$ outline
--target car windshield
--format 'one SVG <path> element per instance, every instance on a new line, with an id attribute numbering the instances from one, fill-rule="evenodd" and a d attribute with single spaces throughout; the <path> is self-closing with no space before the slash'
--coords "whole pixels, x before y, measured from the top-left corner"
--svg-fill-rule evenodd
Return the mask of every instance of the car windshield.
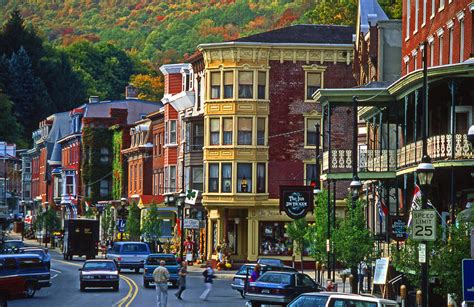
<path id="1" fill-rule="evenodd" d="M 333 305 L 331 306 L 338 307 L 377 307 L 377 303 L 371 302 L 354 300 L 350 299 L 335 299 Z"/>
<path id="2" fill-rule="evenodd" d="M 259 282 L 263 282 L 281 284 L 290 284 L 291 282 L 291 275 L 285 274 L 279 274 L 265 273 L 267 274 L 263 274 L 257 281 Z"/>
<path id="3" fill-rule="evenodd" d="M 24 250 L 23 253 L 26 254 L 34 254 L 38 255 L 42 257 L 44 256 L 44 252 L 41 250 Z"/>
<path id="4" fill-rule="evenodd" d="M 247 268 L 248 270 L 248 271 L 249 277 L 252 272 L 253 272 L 254 266 L 252 265 L 243 265 L 236 274 L 237 275 L 246 275 L 247 273 Z"/>
<path id="5" fill-rule="evenodd" d="M 322 307 L 326 306 L 326 302 L 328 301 L 328 296 L 303 295 L 299 297 L 288 306 L 291 307 Z"/>
<path id="6" fill-rule="evenodd" d="M 161 260 L 163 260 L 165 261 L 165 265 L 176 265 L 177 263 L 175 258 L 170 256 L 171 257 L 149 257 L 147 260 L 147 264 L 154 265 L 159 265 Z"/>
<path id="7" fill-rule="evenodd" d="M 261 264 L 276 266 L 281 266 L 282 264 L 281 260 L 277 259 L 271 259 L 263 258 L 258 260 L 258 263 Z"/>
<path id="8" fill-rule="evenodd" d="M 100 261 L 96 262 L 86 262 L 83 267 L 83 271 L 91 271 L 98 270 L 111 271 L 115 271 L 116 269 L 115 265 L 113 262 L 109 261 Z"/>
<path id="9" fill-rule="evenodd" d="M 8 241 L 4 243 L 4 247 L 7 248 L 11 248 L 15 247 L 19 248 L 24 247 L 24 243 L 20 241 Z"/>
<path id="10" fill-rule="evenodd" d="M 147 252 L 147 248 L 145 244 L 124 244 L 122 251 L 125 253 L 143 252 Z"/>

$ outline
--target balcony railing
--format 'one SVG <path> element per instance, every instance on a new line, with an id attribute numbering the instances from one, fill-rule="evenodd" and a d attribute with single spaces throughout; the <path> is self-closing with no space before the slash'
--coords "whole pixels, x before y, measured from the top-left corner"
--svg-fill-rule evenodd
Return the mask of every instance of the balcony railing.
<path id="1" fill-rule="evenodd" d="M 396 150 L 392 149 L 391 150 L 385 149 L 359 149 L 358 158 L 358 170 L 362 172 L 373 172 L 394 171 L 396 167 Z M 331 160 L 329 166 L 329 152 L 323 152 L 323 171 L 327 171 L 330 165 L 331 172 L 346 172 L 351 170 L 352 166 L 352 150 L 331 150 Z"/>

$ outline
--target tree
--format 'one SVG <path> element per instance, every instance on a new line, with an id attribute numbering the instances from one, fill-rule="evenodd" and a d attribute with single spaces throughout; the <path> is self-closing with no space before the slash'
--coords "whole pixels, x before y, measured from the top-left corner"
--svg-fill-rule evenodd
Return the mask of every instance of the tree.
<path id="1" fill-rule="evenodd" d="M 305 238 L 308 243 L 308 247 L 309 253 L 315 260 L 322 263 L 327 261 L 326 243 L 327 237 L 328 221 L 327 202 L 328 192 L 324 191 L 318 195 L 315 203 L 314 214 L 315 222 L 308 226 L 308 230 L 305 236 Z M 329 265 L 327 263 L 327 268 Z"/>
<path id="2" fill-rule="evenodd" d="M 102 240 L 109 240 L 113 238 L 114 232 L 114 224 L 115 226 L 114 217 L 110 204 L 108 204 L 105 208 L 101 215 L 101 224 L 103 236 Z"/>
<path id="3" fill-rule="evenodd" d="M 130 206 L 129 213 L 126 224 L 126 231 L 131 241 L 139 241 L 140 239 L 141 232 L 140 225 L 141 214 L 141 210 L 135 202 Z"/>
<path id="4" fill-rule="evenodd" d="M 293 245 L 294 243 L 296 253 L 299 253 L 301 258 L 301 270 L 303 273 L 303 262 L 305 246 L 307 246 L 307 242 L 305 238 L 307 232 L 308 226 L 307 222 L 305 218 L 301 218 L 290 223 L 286 225 L 286 230 L 289 238 L 293 240 Z"/>
<path id="5" fill-rule="evenodd" d="M 363 261 L 372 261 L 374 257 L 374 240 L 373 235 L 370 230 L 366 228 L 366 222 L 364 214 L 364 210 L 365 202 L 362 200 L 357 200 L 354 208 L 352 208 L 352 204 L 350 199 L 347 199 L 348 212 L 346 217 L 341 221 L 339 223 L 333 233 L 333 239 L 334 249 L 339 261 L 343 262 L 346 266 L 350 268 L 353 276 L 352 290 L 354 293 L 357 289 L 357 284 L 358 280 L 357 269 L 358 265 Z"/>
<path id="6" fill-rule="evenodd" d="M 154 250 L 156 247 L 156 243 L 160 236 L 161 232 L 161 225 L 159 217 L 159 212 L 156 204 L 152 203 L 150 207 L 146 212 L 141 229 L 141 233 L 142 233 L 146 241 L 152 242 Z"/>
<path id="7" fill-rule="evenodd" d="M 163 95 L 164 85 L 163 80 L 161 76 L 155 76 L 143 74 L 138 74 L 131 77 L 131 83 L 137 88 L 138 92 L 138 98 L 141 99 L 151 101 L 160 101 Z"/>
<path id="8" fill-rule="evenodd" d="M 20 147 L 26 147 L 28 142 L 21 138 L 22 128 L 13 115 L 12 109 L 14 105 L 2 91 L 0 87 L 0 110 L 3 110 L 0 113 L 0 138 L 8 142 L 15 142 Z"/>
<path id="9" fill-rule="evenodd" d="M 52 233 L 59 230 L 61 227 L 61 223 L 59 217 L 58 217 L 55 209 L 49 207 L 46 211 L 38 213 L 35 218 L 33 226 L 36 231 L 40 231 L 44 230 L 43 238 L 49 238 Z M 45 246 L 47 246 L 47 241 L 45 241 Z"/>
<path id="10" fill-rule="evenodd" d="M 317 24 L 324 24 L 347 25 L 355 25 L 357 18 L 357 0 L 346 0 L 344 1 L 321 1 L 317 2 L 313 10 L 306 13 L 306 15 L 312 23 Z"/>

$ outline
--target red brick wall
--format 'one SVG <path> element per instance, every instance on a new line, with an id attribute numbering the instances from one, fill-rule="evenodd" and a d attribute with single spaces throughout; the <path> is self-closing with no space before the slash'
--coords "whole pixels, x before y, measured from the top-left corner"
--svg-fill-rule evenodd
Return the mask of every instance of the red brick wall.
<path id="1" fill-rule="evenodd" d="M 164 82 L 165 80 L 164 89 L 164 94 L 169 94 L 173 95 L 181 92 L 182 90 L 182 77 L 181 73 L 177 73 L 175 74 L 168 74 L 164 76 Z"/>
<path id="2" fill-rule="evenodd" d="M 304 120 L 303 113 L 308 113 L 316 110 L 320 111 L 320 104 L 304 102 L 305 84 L 305 75 L 302 66 L 306 62 L 288 62 L 270 61 L 270 104 L 269 127 L 269 169 L 268 173 L 270 198 L 279 198 L 279 185 L 304 185 L 304 160 L 314 159 L 314 150 L 304 149 Z M 324 77 L 324 88 L 341 88 L 352 87 L 356 84 L 352 74 L 352 66 L 341 63 L 336 64 L 330 63 L 323 63 L 327 67 Z M 343 131 L 347 124 L 346 113 L 342 111 L 342 115 L 334 119 Z M 352 132 L 343 132 L 348 136 Z M 344 138 L 341 142 L 345 142 Z"/>
<path id="3" fill-rule="evenodd" d="M 454 21 L 453 32 L 453 63 L 458 63 L 467 60 L 474 51 L 472 47 L 473 24 L 472 13 L 469 8 L 471 0 L 467 0 L 453 1 L 449 4 L 449 0 L 445 0 L 444 10 L 438 12 L 440 0 L 435 1 L 436 8 L 434 18 L 430 19 L 431 13 L 431 0 L 427 0 L 427 4 L 426 25 L 422 27 L 423 17 L 423 0 L 419 0 L 418 25 L 418 32 L 413 34 L 415 27 L 415 0 L 410 0 L 410 15 L 409 38 L 406 40 L 407 26 L 407 0 L 403 0 L 402 40 L 402 75 L 407 74 L 406 65 L 403 60 L 403 57 L 409 56 L 409 72 L 413 71 L 415 66 L 414 58 L 410 52 L 415 49 L 426 40 L 429 35 L 433 35 L 434 39 L 434 66 L 439 65 L 439 39 L 435 32 L 440 28 L 443 28 L 444 32 L 442 41 L 443 45 L 443 64 L 449 64 L 449 30 L 445 24 L 450 20 Z M 459 11 L 464 11 L 464 52 L 463 59 L 460 59 L 460 23 L 456 16 Z M 417 68 L 421 69 L 422 54 L 418 51 L 417 60 Z M 428 47 L 428 66 L 430 66 L 430 50 Z"/>

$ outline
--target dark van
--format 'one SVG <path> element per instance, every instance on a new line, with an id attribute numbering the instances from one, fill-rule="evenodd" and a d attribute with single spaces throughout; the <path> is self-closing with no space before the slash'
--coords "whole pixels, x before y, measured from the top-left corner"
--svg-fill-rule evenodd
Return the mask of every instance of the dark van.
<path id="1" fill-rule="evenodd" d="M 25 281 L 25 292 L 27 297 L 33 297 L 36 290 L 39 290 L 44 287 L 51 287 L 51 279 L 50 272 L 45 263 L 44 263 L 39 255 L 31 254 L 11 254 L 9 255 L 0 255 L 0 277 L 13 276 L 17 276 L 22 277 Z"/>

